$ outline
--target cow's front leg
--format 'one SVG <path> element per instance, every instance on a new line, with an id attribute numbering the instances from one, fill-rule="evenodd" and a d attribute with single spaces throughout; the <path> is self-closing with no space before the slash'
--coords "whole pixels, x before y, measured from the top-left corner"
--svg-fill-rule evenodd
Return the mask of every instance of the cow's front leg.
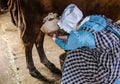
<path id="1" fill-rule="evenodd" d="M 47 79 L 42 75 L 41 74 L 35 67 L 34 64 L 32 56 L 33 43 L 28 43 L 26 44 L 25 45 L 25 49 L 26 59 L 27 67 L 29 70 L 30 75 L 34 77 L 47 82 L 52 82 Z"/>
<path id="2" fill-rule="evenodd" d="M 61 70 L 58 69 L 58 67 L 57 69 L 55 65 L 48 60 L 45 54 L 43 46 L 44 36 L 45 35 L 41 32 L 39 32 L 39 34 L 36 40 L 36 43 L 35 44 L 40 58 L 40 61 L 48 68 L 54 73 L 61 75 Z"/>
<path id="3" fill-rule="evenodd" d="M 32 36 L 28 35 L 25 33 L 22 37 L 23 42 L 25 49 L 26 63 L 27 67 L 29 70 L 30 75 L 34 77 L 39 79 L 43 79 L 44 80 L 45 79 L 35 67 L 34 64 L 32 56 L 32 51 L 35 40 Z M 32 40 L 29 39 L 32 38 Z"/>
<path id="4" fill-rule="evenodd" d="M 32 53 L 33 43 L 27 42 L 29 43 L 24 43 L 25 47 L 25 52 L 26 60 L 27 68 L 28 68 L 31 75 L 36 72 L 36 69 L 33 62 Z"/>

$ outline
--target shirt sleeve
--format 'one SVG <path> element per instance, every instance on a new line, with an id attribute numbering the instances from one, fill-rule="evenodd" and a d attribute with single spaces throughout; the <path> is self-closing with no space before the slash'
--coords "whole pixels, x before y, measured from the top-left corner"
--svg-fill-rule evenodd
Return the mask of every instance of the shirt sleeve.
<path id="1" fill-rule="evenodd" d="M 56 37 L 55 42 L 60 48 L 61 48 L 65 50 L 66 50 L 65 45 L 66 47 L 66 42 L 64 40 L 57 38 Z"/>

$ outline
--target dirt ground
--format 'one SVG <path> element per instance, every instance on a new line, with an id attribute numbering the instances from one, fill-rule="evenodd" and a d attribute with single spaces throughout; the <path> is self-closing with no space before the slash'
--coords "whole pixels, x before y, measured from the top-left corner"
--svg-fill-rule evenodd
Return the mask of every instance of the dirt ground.
<path id="1" fill-rule="evenodd" d="M 20 39 L 19 34 L 19 29 L 17 28 L 11 23 L 10 16 L 9 12 L 8 12 L 4 14 L 0 14 L 0 84 L 46 84 L 45 82 L 41 81 L 30 76 L 27 68 L 26 67 L 26 63 L 25 59 L 24 48 Z M 44 49 L 47 56 L 49 60 L 53 63 L 60 69 L 59 55 L 63 53 L 64 51 L 57 46 L 52 40 L 50 37 L 46 36 L 45 35 Z M 59 84 L 59 82 L 61 78 L 58 76 L 49 71 L 49 69 L 48 69 L 41 63 L 40 62 L 38 55 L 34 46 L 33 51 L 33 57 L 36 68 L 40 71 L 40 73 L 50 80 L 54 80 Z"/>

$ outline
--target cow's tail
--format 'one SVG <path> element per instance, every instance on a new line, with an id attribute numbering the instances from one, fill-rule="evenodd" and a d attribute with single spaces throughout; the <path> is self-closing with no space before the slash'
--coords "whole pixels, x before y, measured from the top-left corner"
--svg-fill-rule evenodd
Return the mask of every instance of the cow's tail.
<path id="1" fill-rule="evenodd" d="M 11 19 L 14 25 L 17 26 L 18 26 L 18 11 L 17 4 L 17 0 L 8 0 L 8 7 L 10 11 Z"/>
<path id="2" fill-rule="evenodd" d="M 23 16 L 21 11 L 22 11 L 20 6 L 21 2 L 20 0 L 8 0 L 8 7 L 10 11 L 11 18 L 14 25 L 20 28 L 21 37 L 23 35 L 25 30 L 26 30 L 25 25 L 24 17 Z"/>

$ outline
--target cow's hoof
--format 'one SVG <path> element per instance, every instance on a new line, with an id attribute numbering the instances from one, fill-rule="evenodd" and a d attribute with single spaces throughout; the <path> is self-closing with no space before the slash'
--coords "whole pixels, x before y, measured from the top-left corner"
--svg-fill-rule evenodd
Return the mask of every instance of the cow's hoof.
<path id="1" fill-rule="evenodd" d="M 52 63 L 48 60 L 42 63 L 49 69 L 49 70 L 55 74 L 60 75 L 58 76 L 62 76 L 61 70 L 59 69 Z"/>
<path id="2" fill-rule="evenodd" d="M 30 72 L 30 75 L 33 77 L 46 82 L 50 84 L 55 81 L 53 80 L 49 80 L 42 75 L 41 74 L 38 70 L 33 70 L 35 71 Z"/>
<path id="3" fill-rule="evenodd" d="M 62 76 L 61 70 L 60 70 L 53 65 L 50 67 L 51 72 L 52 72 L 60 76 Z"/>
<path id="4" fill-rule="evenodd" d="M 33 70 L 35 71 L 31 71 L 30 74 L 31 76 L 37 78 L 41 78 L 42 76 L 38 70 Z"/>

